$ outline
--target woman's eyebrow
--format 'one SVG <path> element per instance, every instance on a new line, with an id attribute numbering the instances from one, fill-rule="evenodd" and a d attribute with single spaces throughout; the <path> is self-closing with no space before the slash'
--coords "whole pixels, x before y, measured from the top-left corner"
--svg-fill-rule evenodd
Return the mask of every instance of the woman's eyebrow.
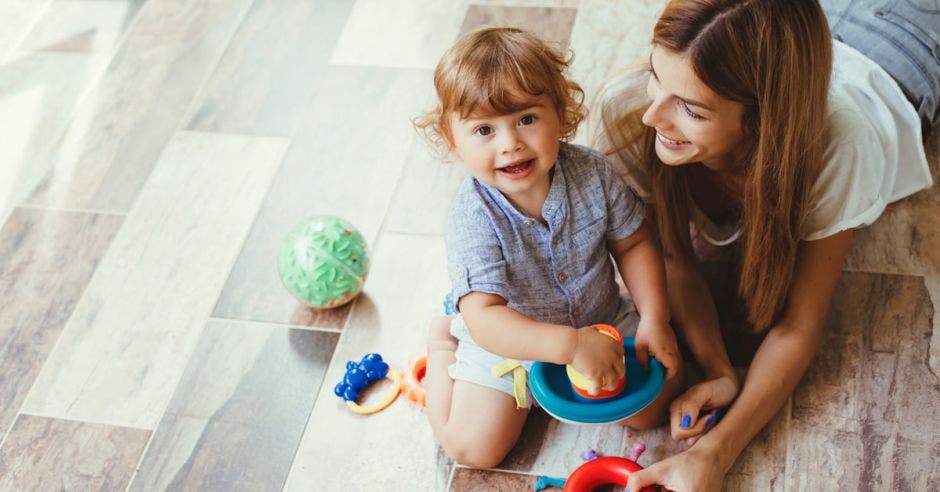
<path id="1" fill-rule="evenodd" d="M 714 112 L 714 109 L 702 102 L 692 99 L 682 97 L 678 95 L 673 94 L 673 96 L 682 101 L 688 105 L 692 105 L 704 109 L 708 111 Z M 659 80 L 652 62 L 652 53 L 650 53 L 649 60 L 649 65 L 653 76 L 658 80 Z"/>

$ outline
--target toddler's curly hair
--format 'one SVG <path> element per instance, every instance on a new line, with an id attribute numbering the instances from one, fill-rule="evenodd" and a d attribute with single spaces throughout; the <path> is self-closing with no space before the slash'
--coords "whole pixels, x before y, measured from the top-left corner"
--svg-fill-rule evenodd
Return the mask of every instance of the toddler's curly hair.
<path id="1" fill-rule="evenodd" d="M 455 112 L 463 119 L 475 112 L 487 114 L 509 114 L 524 109 L 532 96 L 548 95 L 561 116 L 564 141 L 571 138 L 586 115 L 583 90 L 577 83 L 567 78 L 564 71 L 571 65 L 572 57 L 566 57 L 529 32 L 513 27 L 482 28 L 464 35 L 443 55 L 434 72 L 434 83 L 439 102 L 435 108 L 413 119 L 413 123 L 441 154 L 446 154 L 453 142 L 448 122 L 448 115 Z"/>

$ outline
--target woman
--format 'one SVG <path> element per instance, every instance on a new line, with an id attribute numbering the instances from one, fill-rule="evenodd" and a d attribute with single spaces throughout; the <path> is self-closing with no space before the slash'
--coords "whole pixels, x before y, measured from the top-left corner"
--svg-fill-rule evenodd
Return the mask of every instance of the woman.
<path id="1" fill-rule="evenodd" d="M 656 482 L 672 490 L 716 490 L 741 451 L 786 402 L 818 348 L 827 312 L 855 228 L 872 224 L 888 204 L 932 185 L 920 134 L 937 120 L 937 96 L 940 92 L 940 64 L 937 59 L 940 7 L 919 7 L 907 2 L 878 2 L 879 10 L 863 1 L 826 2 L 826 13 L 816 0 L 676 0 L 669 3 L 655 26 L 650 64 L 619 79 L 604 91 L 599 146 L 621 165 L 627 178 L 650 206 L 667 258 L 667 279 L 673 323 L 705 376 L 673 402 L 670 412 L 672 437 L 695 443 L 687 450 L 631 476 L 631 491 Z M 693 244 L 703 240 L 716 246 L 738 249 L 738 295 L 743 298 L 748 326 L 726 327 L 763 336 L 742 382 L 736 376 L 721 338 L 715 306 L 697 260 Z"/>

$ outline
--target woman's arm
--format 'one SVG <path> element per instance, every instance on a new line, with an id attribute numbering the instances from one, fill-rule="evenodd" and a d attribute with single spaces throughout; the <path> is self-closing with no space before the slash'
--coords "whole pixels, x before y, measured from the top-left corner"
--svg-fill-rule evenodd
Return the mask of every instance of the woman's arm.
<path id="1" fill-rule="evenodd" d="M 655 464 L 631 477 L 629 487 L 634 491 L 654 482 L 673 490 L 719 490 L 723 477 L 749 442 L 770 420 L 787 400 L 810 363 L 818 347 L 831 299 L 840 276 L 843 262 L 851 244 L 852 231 L 845 231 L 826 238 L 801 244 L 787 306 L 781 321 L 771 328 L 758 350 L 748 372 L 741 392 L 722 421 L 687 451 Z"/>
<path id="2" fill-rule="evenodd" d="M 826 238 L 801 244 L 787 306 L 781 321 L 771 328 L 758 350 L 748 371 L 741 393 L 720 424 L 702 438 L 698 444 L 713 448 L 718 454 L 725 470 L 729 469 L 740 453 L 749 442 L 770 420 L 788 399 L 813 358 L 819 345 L 829 306 L 841 273 L 843 262 L 851 245 L 852 231 L 845 231 Z"/>

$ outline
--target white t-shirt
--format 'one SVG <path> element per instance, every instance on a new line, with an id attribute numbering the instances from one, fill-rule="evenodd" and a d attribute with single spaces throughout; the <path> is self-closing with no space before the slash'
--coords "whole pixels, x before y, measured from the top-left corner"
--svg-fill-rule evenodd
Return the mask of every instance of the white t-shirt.
<path id="1" fill-rule="evenodd" d="M 831 77 L 828 117 L 830 128 L 824 166 L 812 191 L 812 205 L 800 236 L 804 240 L 822 239 L 841 231 L 871 225 L 889 204 L 933 185 L 922 142 L 920 120 L 913 106 L 906 98 L 895 81 L 878 65 L 851 47 L 833 40 L 833 72 Z M 602 97 L 601 118 L 608 122 L 625 111 L 647 101 L 635 75 L 617 81 L 608 87 Z M 695 227 L 708 241 L 718 245 L 728 244 L 736 240 L 740 232 L 738 224 L 715 225 L 694 205 L 690 215 Z M 627 180 L 644 200 L 649 197 L 649 178 L 624 150 L 610 156 L 621 163 L 627 174 Z M 602 125 L 596 133 L 597 145 L 603 150 L 610 150 L 610 145 Z"/>
<path id="2" fill-rule="evenodd" d="M 878 65 L 854 49 L 838 41 L 833 42 L 833 67 L 829 103 L 830 140 L 826 153 L 826 161 L 812 192 L 814 204 L 801 235 L 804 240 L 820 239 L 845 230 L 870 225 L 881 215 L 887 205 L 933 185 L 922 142 L 920 120 L 913 106 L 906 98 L 895 81 Z"/>

